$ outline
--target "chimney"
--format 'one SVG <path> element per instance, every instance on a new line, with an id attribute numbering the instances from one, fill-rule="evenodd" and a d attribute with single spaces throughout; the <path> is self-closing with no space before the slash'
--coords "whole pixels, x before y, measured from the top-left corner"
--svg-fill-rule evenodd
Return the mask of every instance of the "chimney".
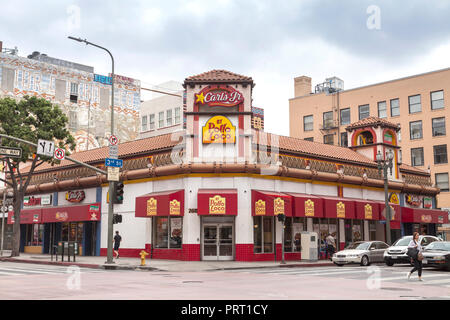
<path id="1" fill-rule="evenodd" d="M 311 88 L 312 90 L 311 83 L 312 78 L 305 76 L 299 76 L 301 77 L 296 77 L 294 80 L 294 97 L 298 97 L 308 95 L 311 93 Z"/>

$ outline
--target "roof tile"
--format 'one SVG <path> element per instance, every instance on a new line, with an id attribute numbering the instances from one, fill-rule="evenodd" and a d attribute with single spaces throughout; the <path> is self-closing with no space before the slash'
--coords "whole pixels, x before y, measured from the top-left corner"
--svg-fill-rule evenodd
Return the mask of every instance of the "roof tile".
<path id="1" fill-rule="evenodd" d="M 212 71 L 205 72 L 197 75 L 191 76 L 185 79 L 185 82 L 209 82 L 213 81 L 228 82 L 253 82 L 252 78 L 238 74 L 225 70 L 210 70 Z"/>

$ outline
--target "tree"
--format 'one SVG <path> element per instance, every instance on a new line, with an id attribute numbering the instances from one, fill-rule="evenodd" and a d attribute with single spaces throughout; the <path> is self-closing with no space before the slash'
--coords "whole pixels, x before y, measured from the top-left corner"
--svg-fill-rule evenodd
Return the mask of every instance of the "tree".
<path id="1" fill-rule="evenodd" d="M 44 99 L 26 96 L 19 101 L 9 98 L 0 99 L 0 133 L 38 144 L 38 139 L 51 140 L 61 148 L 66 149 L 67 146 L 70 150 L 75 150 L 75 140 L 66 127 L 68 123 L 68 118 L 59 107 Z M 35 169 L 44 163 L 49 163 L 53 165 L 60 162 L 53 158 L 37 155 L 34 147 L 29 145 L 22 144 L 7 138 L 3 138 L 0 145 L 11 147 L 20 147 L 22 150 L 22 158 L 5 158 L 7 166 L 5 171 L 8 177 L 6 180 L 0 179 L 13 189 L 14 197 L 14 216 L 12 250 L 11 257 L 19 256 L 20 244 L 20 211 L 27 188 L 31 181 Z M 20 172 L 27 166 L 28 172 L 23 174 Z"/>

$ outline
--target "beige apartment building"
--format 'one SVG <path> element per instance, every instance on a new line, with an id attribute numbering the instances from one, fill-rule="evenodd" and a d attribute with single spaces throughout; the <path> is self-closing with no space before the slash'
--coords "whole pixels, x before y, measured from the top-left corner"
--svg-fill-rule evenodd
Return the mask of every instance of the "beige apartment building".
<path id="1" fill-rule="evenodd" d="M 437 199 L 436 207 L 450 210 L 449 176 L 450 168 L 448 157 L 448 146 L 450 142 L 447 125 L 450 114 L 450 68 L 350 89 L 344 90 L 343 81 L 337 77 L 329 78 L 324 82 L 315 86 L 312 92 L 311 77 L 301 76 L 294 79 L 294 85 L 295 97 L 289 100 L 290 124 L 290 136 L 307 140 L 330 144 L 345 146 L 349 145 L 346 127 L 350 124 L 371 116 L 379 117 L 400 125 L 401 129 L 397 144 L 402 146 L 401 161 L 423 170 L 430 170 L 431 176 L 435 184 L 442 190 Z"/>

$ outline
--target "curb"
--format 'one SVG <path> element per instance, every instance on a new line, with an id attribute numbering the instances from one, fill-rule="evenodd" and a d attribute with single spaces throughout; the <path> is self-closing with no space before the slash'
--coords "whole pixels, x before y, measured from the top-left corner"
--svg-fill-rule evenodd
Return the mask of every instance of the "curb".
<path id="1" fill-rule="evenodd" d="M 0 258 L 0 261 L 12 262 L 21 263 L 40 264 L 47 265 L 70 266 L 74 266 L 73 265 L 81 267 L 96 269 L 98 269 L 102 266 L 94 264 L 89 264 L 73 262 L 65 262 L 39 261 L 22 259 L 8 258 Z"/>
<path id="2" fill-rule="evenodd" d="M 279 267 L 282 268 L 303 267 L 321 267 L 332 266 L 335 264 L 331 263 L 321 263 L 319 264 L 294 264 L 284 265 L 264 266 L 257 266 L 251 267 L 253 266 L 245 267 L 237 267 L 223 268 L 219 268 L 208 270 L 206 271 L 223 270 L 230 270 L 249 269 L 254 269 L 273 268 Z"/>

